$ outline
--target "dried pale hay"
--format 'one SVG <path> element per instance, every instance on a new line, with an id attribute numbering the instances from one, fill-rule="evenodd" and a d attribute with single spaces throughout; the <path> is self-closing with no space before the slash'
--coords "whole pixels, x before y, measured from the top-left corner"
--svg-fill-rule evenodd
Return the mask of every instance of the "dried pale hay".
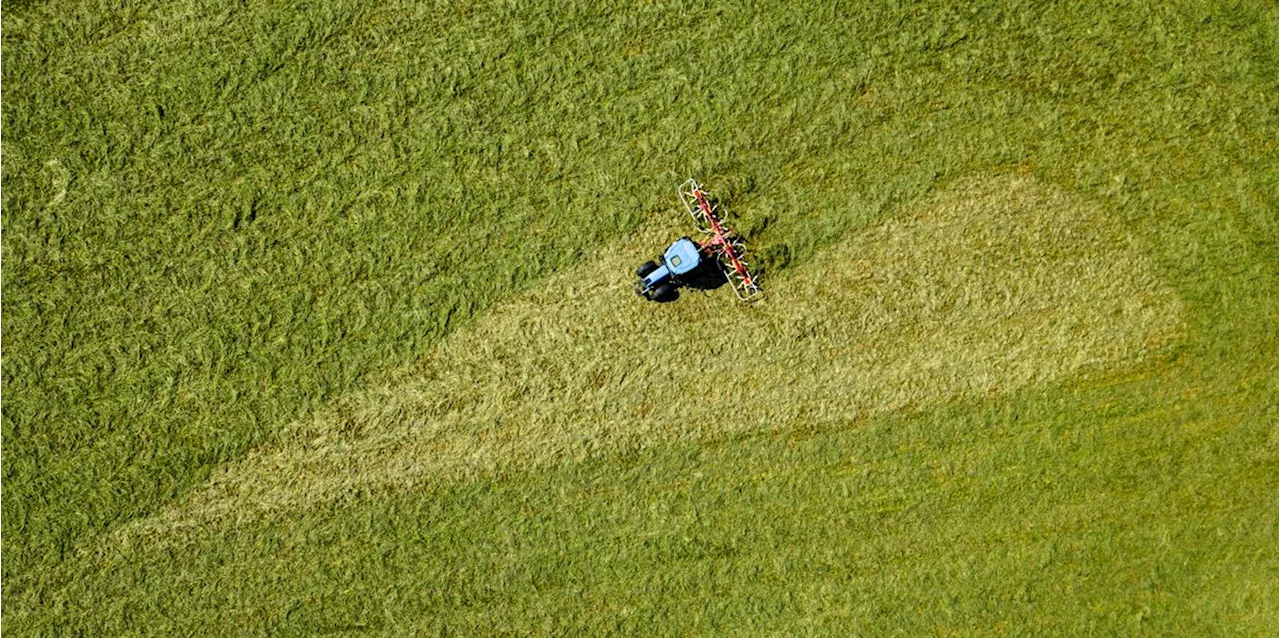
<path id="1" fill-rule="evenodd" d="M 1064 377 L 1086 368 L 1134 360 L 1177 341 L 1182 330 L 1180 304 L 1123 230 L 1096 205 L 1029 178 L 1003 177 L 962 182 L 922 204 L 913 214 L 869 229 L 827 250 L 792 276 L 769 283 L 770 298 L 755 307 L 740 306 L 725 290 L 711 295 L 691 294 L 675 305 L 642 304 L 628 292 L 631 262 L 663 245 L 677 226 L 654 227 L 498 309 L 451 338 L 391 385 L 354 397 L 309 423 L 299 424 L 276 447 L 258 450 L 214 477 L 185 501 L 123 530 L 122 538 L 168 533 L 212 520 L 239 519 L 312 506 L 364 490 L 405 488 L 440 477 L 458 478 L 507 466 L 528 468 L 679 439 L 703 439 L 742 431 L 788 427 L 799 420 L 830 422 L 961 398 L 991 395 Z"/>

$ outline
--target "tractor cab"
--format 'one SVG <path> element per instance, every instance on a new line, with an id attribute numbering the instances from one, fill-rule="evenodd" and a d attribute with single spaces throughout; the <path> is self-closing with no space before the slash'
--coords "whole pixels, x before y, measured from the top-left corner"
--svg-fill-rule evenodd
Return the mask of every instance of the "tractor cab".
<path id="1" fill-rule="evenodd" d="M 635 285 L 636 293 L 647 299 L 660 302 L 673 301 L 678 297 L 678 289 L 682 284 L 680 277 L 694 271 L 702 263 L 702 255 L 697 244 L 686 237 L 673 242 L 657 260 L 647 262 L 638 268 L 636 272 L 638 280 Z"/>

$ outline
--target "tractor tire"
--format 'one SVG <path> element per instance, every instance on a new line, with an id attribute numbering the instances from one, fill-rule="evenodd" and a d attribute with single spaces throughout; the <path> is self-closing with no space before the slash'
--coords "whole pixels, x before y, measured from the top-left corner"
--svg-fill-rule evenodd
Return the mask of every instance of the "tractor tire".
<path id="1" fill-rule="evenodd" d="M 643 278 L 658 268 L 658 265 L 653 261 L 647 261 L 636 269 L 635 273 L 638 278 Z"/>
<path id="2" fill-rule="evenodd" d="M 656 302 L 661 303 L 666 303 L 674 301 L 679 298 L 679 293 L 677 287 L 670 284 L 662 284 L 653 291 L 651 299 Z"/>

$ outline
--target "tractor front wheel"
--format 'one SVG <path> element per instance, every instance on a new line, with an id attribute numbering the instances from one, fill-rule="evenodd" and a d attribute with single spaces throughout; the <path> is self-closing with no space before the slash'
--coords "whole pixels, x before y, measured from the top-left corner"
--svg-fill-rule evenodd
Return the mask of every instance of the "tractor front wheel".
<path id="1" fill-rule="evenodd" d="M 636 276 L 639 278 L 643 278 L 658 268 L 658 265 L 653 261 L 648 261 L 641 265 L 635 272 Z"/>

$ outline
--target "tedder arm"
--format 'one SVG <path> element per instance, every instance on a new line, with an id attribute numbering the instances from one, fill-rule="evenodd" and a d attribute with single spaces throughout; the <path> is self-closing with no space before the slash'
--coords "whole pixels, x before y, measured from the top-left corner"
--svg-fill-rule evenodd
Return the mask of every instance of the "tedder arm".
<path id="1" fill-rule="evenodd" d="M 719 207 L 695 180 L 691 179 L 680 186 L 678 194 L 699 231 L 704 235 L 704 239 L 699 245 L 704 252 L 716 257 L 726 277 L 741 301 L 748 302 L 758 299 L 762 293 L 757 278 L 752 275 L 744 258 L 745 244 L 741 237 L 725 225 L 718 212 Z"/>

